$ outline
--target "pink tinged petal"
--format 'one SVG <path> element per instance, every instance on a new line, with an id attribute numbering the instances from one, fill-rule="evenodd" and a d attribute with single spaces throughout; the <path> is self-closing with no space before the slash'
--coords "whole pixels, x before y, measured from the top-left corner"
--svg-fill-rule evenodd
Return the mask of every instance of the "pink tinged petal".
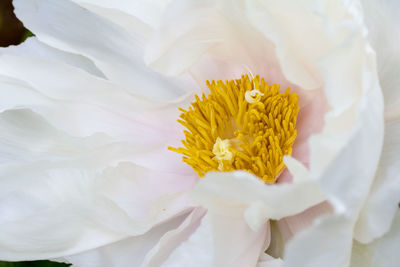
<path id="1" fill-rule="evenodd" d="M 167 8 L 165 17 L 156 33 L 151 38 L 145 52 L 145 61 L 150 67 L 159 72 L 169 75 L 176 75 L 181 73 L 195 62 L 201 54 L 205 53 L 209 48 L 219 43 L 223 39 L 224 25 L 219 14 L 208 8 L 208 4 L 200 3 L 195 3 L 195 1 L 175 1 Z M 220 20 L 223 23 L 219 24 Z"/>
<path id="2" fill-rule="evenodd" d="M 389 231 L 381 237 L 367 244 L 363 244 L 356 241 L 354 243 L 352 249 L 351 267 L 374 267 L 378 266 L 391 267 L 395 267 L 399 265 L 400 259 L 399 249 L 400 239 L 400 211 L 397 210 L 394 217 L 392 224 Z"/>
<path id="3" fill-rule="evenodd" d="M 191 1 L 175 1 L 167 8 L 160 28 L 154 33 L 146 50 L 145 61 L 154 69 L 168 75 L 175 75 L 187 71 L 193 72 L 199 80 L 235 78 L 239 75 L 250 71 L 260 74 L 270 73 L 272 77 L 276 63 L 272 44 L 250 25 L 243 12 L 243 4 L 234 2 L 230 5 L 222 5 L 217 1 Z M 214 73 L 215 69 L 221 68 L 225 70 Z"/>
<path id="4" fill-rule="evenodd" d="M 285 254 L 285 266 L 333 266 L 345 266 L 349 263 L 355 222 L 362 206 L 368 194 L 379 159 L 382 137 L 382 97 L 380 91 L 375 89 L 365 98 L 366 103 L 360 111 L 358 123 L 353 130 L 345 148 L 326 169 L 321 180 L 321 185 L 335 211 L 335 215 L 329 215 L 317 220 L 314 226 L 303 231 L 289 242 Z M 355 165 L 354 157 L 362 165 Z"/>
<path id="5" fill-rule="evenodd" d="M 135 93 L 161 99 L 173 99 L 187 92 L 187 88 L 190 84 L 183 85 L 184 79 L 168 79 L 149 70 L 141 60 L 144 40 L 129 33 L 120 27 L 67 0 L 61 0 L 56 2 L 47 0 L 18 0 L 14 2 L 16 14 L 30 30 L 34 32 L 38 39 L 47 44 L 62 50 L 82 55 L 92 60 L 108 79 L 122 86 Z"/>
<path id="6" fill-rule="evenodd" d="M 348 266 L 352 243 L 352 224 L 344 215 L 334 215 L 330 217 L 325 217 L 317 219 L 316 223 L 311 230 L 308 229 L 298 234 L 292 241 L 287 244 L 284 256 L 285 262 L 284 266 L 294 267 L 301 266 L 319 267 L 322 266 L 332 267 L 343 266 Z"/>
<path id="7" fill-rule="evenodd" d="M 297 235 L 304 230 L 312 226 L 313 222 L 318 218 L 324 215 L 333 213 L 333 210 L 330 204 L 326 201 L 322 203 L 314 206 L 298 214 L 286 217 L 278 221 L 279 229 L 281 235 L 284 243 L 288 242 L 292 237 Z"/>
<path id="8" fill-rule="evenodd" d="M 368 196 L 377 169 L 383 141 L 383 104 L 381 91 L 378 82 L 373 52 L 363 38 L 363 27 L 348 28 L 347 40 L 318 62 L 327 83 L 325 91 L 330 90 L 326 94 L 332 110 L 325 116 L 325 126 L 322 132 L 311 138 L 310 177 L 320 181 L 323 192 L 327 195 L 329 203 L 333 206 L 334 214 L 325 216 L 316 220 L 314 224 L 294 237 L 287 245 L 285 253 L 285 266 L 308 266 L 312 267 L 327 266 L 349 266 L 354 229 L 358 215 Z M 345 70 L 353 66 L 355 75 L 344 88 L 336 89 L 343 84 L 330 69 L 339 69 L 340 64 L 344 64 Z M 340 102 L 340 95 L 344 97 L 350 97 L 348 101 Z M 358 51 L 362 51 L 361 55 L 357 56 Z M 330 13 L 333 8 L 325 11 Z M 335 90 L 339 95 L 334 95 Z"/>
<path id="9" fill-rule="evenodd" d="M 177 110 L 174 104 L 166 105 L 159 103 L 160 107 L 156 108 L 157 103 L 143 101 L 121 91 L 119 95 L 115 86 L 114 93 L 107 90 L 109 85 L 99 82 L 93 87 L 89 76 L 79 76 L 83 74 L 78 72 L 78 81 L 83 83 L 87 82 L 87 86 L 82 91 L 81 98 L 77 98 L 77 95 L 65 84 L 57 87 L 49 86 L 49 82 L 41 78 L 48 74 L 45 68 L 33 81 L 38 80 L 37 89 L 19 80 L 13 78 L 0 76 L 3 85 L 2 89 L 7 93 L 7 98 L 0 98 L 0 109 L 19 108 L 31 108 L 42 115 L 57 128 L 64 130 L 70 135 L 85 136 L 99 133 L 105 133 L 120 140 L 127 140 L 129 144 L 122 145 L 117 142 L 113 145 L 114 149 L 125 151 L 126 159 L 131 160 L 143 166 L 155 169 L 178 173 L 194 174 L 187 166 L 181 164 L 181 158 L 177 154 L 167 150 L 167 145 L 175 145 L 180 139 L 180 129 L 175 122 Z M 93 97 L 88 93 L 85 97 L 84 90 L 91 91 L 93 88 Z M 66 69 L 65 75 L 74 73 L 72 69 Z M 18 124 L 8 119 L 8 123 L 13 127 Z M 127 101 L 125 107 L 122 101 Z M 25 145 L 36 144 L 31 142 Z M 170 124 L 177 125 L 172 128 Z M 131 107 L 131 103 L 137 103 Z M 150 107 L 151 111 L 145 111 Z M 4 131 L 4 136 L 8 133 Z M 140 105 L 141 101 L 144 105 Z"/>
<path id="10" fill-rule="evenodd" d="M 267 38 L 274 43 L 279 61 L 283 71 L 288 80 L 306 89 L 315 89 L 321 86 L 322 82 L 322 77 L 315 65 L 315 61 L 332 45 L 328 39 L 323 34 L 321 17 L 311 10 L 308 3 L 301 2 L 297 3 L 293 1 L 283 1 L 268 3 L 257 1 L 247 1 L 245 7 L 245 12 L 247 17 L 251 24 L 263 34 Z M 291 23 L 297 20 L 303 23 Z M 304 40 L 312 40 L 312 42 L 304 42 Z M 286 20 L 288 16 L 292 20 Z"/>

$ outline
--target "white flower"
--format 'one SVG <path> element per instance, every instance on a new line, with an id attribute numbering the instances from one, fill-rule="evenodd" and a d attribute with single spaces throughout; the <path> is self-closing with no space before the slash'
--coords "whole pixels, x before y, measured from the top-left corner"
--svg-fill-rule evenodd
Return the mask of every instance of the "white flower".
<path id="1" fill-rule="evenodd" d="M 36 36 L 20 46 L 0 50 L 0 125 L 1 129 L 0 206 L 0 258 L 7 260 L 61 258 L 80 266 L 300 266 L 389 266 L 396 262 L 395 243 L 399 238 L 398 219 L 395 215 L 400 197 L 397 157 L 398 145 L 398 76 L 397 40 L 391 37 L 397 17 L 386 8 L 373 2 L 345 1 L 257 1 L 203 1 L 191 0 L 173 1 L 123 1 L 65 0 L 15 0 L 16 14 Z M 178 107 L 187 107 L 194 93 L 205 91 L 205 80 L 236 79 L 246 73 L 257 73 L 270 82 L 293 87 L 299 96 L 300 111 L 297 124 L 297 137 L 292 156 L 283 157 L 288 171 L 281 173 L 277 184 L 267 185 L 248 172 L 210 172 L 202 180 L 174 153 L 165 149 L 168 145 L 177 147 L 183 137 L 181 128 L 174 121 L 179 115 Z M 224 156 L 217 165 L 219 170 L 233 162 L 232 141 L 220 138 L 225 145 Z M 143 54 L 146 62 L 152 69 L 172 77 L 168 78 L 152 71 L 142 63 Z M 379 81 L 374 52 L 367 38 L 378 53 Z M 184 193 L 193 187 L 189 193 L 195 204 Z M 378 26 L 375 15 L 383 25 Z M 384 258 L 378 255 L 388 251 Z"/>

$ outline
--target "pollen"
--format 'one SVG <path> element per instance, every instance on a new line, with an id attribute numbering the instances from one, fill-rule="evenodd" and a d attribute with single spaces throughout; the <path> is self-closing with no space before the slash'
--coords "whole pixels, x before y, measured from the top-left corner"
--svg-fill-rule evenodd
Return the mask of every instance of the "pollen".
<path id="1" fill-rule="evenodd" d="M 279 176 L 285 168 L 283 160 L 283 155 L 291 155 L 293 145 L 297 135 L 296 122 L 299 110 L 297 93 L 290 92 L 289 86 L 285 91 L 281 92 L 279 83 L 270 85 L 262 78 L 258 76 L 251 78 L 247 75 L 243 75 L 240 79 L 221 81 L 206 81 L 210 92 L 207 96 L 203 93 L 201 98 L 196 95 L 188 110 L 180 109 L 182 113 L 177 121 L 187 129 L 183 131 L 186 139 L 182 140 L 183 147 L 178 148 L 168 147 L 168 149 L 183 155 L 183 161 L 192 167 L 201 178 L 209 171 L 225 171 L 244 170 L 255 175 L 267 183 L 275 183 Z"/>

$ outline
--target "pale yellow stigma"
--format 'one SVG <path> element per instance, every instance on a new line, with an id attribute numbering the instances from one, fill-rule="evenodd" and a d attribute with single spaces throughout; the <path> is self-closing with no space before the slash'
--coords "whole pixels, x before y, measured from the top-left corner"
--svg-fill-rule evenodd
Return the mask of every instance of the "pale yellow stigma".
<path id="1" fill-rule="evenodd" d="M 183 147 L 179 148 L 168 147 L 171 150 L 183 154 L 183 161 L 190 165 L 202 178 L 208 171 L 223 171 L 244 170 L 254 174 L 267 183 L 274 183 L 285 167 L 283 160 L 283 155 L 290 155 L 297 133 L 295 127 L 299 109 L 297 93 L 290 93 L 290 87 L 283 93 L 279 92 L 280 86 L 274 84 L 270 86 L 264 80 L 258 76 L 250 80 L 246 74 L 239 79 L 227 81 L 207 82 L 210 92 L 208 96 L 202 95 L 201 100 L 196 94 L 195 99 L 188 110 L 180 109 L 182 113 L 178 122 L 188 129 L 184 131 L 185 137 L 182 141 Z"/>
<path id="2" fill-rule="evenodd" d="M 234 154 L 231 150 L 231 144 L 230 140 L 224 139 L 226 140 L 221 140 L 221 138 L 217 137 L 217 139 L 213 147 L 212 153 L 216 156 L 212 159 L 214 159 L 219 163 L 218 170 L 223 171 L 224 171 L 224 165 L 228 165 L 228 166 L 232 164 L 234 158 Z"/>
<path id="3" fill-rule="evenodd" d="M 253 89 L 253 90 L 245 92 L 245 98 L 248 103 L 252 103 L 259 102 L 264 94 L 259 91 L 260 90 Z"/>

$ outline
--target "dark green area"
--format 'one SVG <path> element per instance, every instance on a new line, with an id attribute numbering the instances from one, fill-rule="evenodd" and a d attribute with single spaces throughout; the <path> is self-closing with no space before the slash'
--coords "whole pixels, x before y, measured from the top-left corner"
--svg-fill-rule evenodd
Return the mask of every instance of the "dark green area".
<path id="1" fill-rule="evenodd" d="M 65 267 L 70 266 L 70 265 L 62 263 L 53 262 L 49 261 L 34 261 L 28 262 L 30 261 L 26 262 L 0 262 L 0 267 Z"/>
<path id="2" fill-rule="evenodd" d="M 35 36 L 32 32 L 26 29 L 22 36 L 21 41 L 21 43 L 25 41 L 26 39 L 30 37 Z M 2 267 L 1 265 L 0 267 Z"/>

